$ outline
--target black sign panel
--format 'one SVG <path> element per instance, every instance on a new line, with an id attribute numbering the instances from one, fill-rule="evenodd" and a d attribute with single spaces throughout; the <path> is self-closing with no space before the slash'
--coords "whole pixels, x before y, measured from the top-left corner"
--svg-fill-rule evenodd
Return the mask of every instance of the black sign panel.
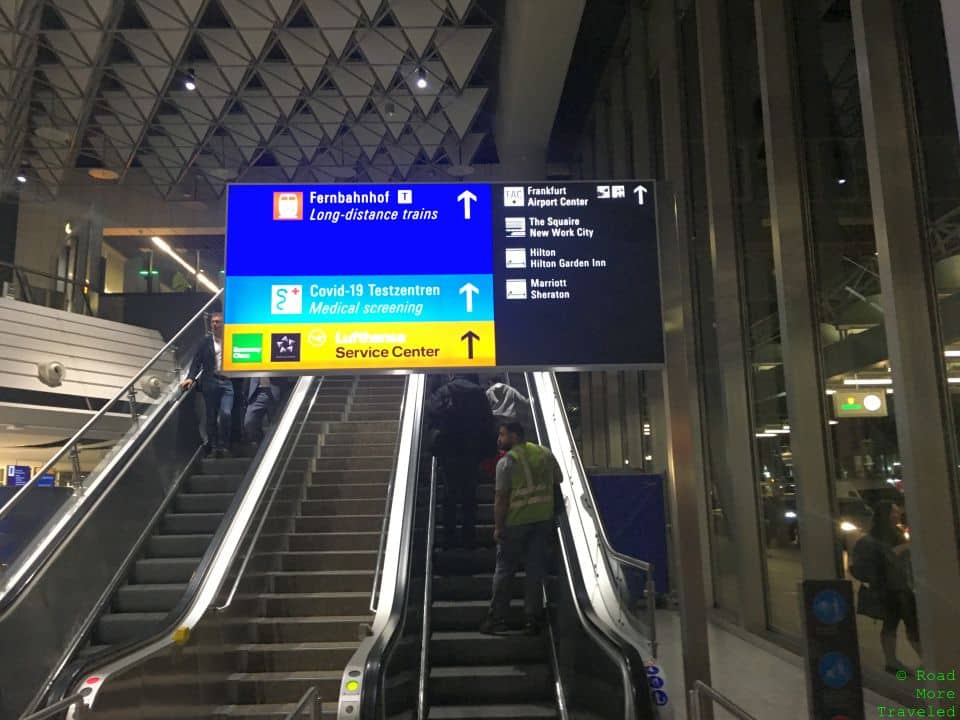
<path id="1" fill-rule="evenodd" d="M 663 354 L 655 194 L 652 182 L 594 181 L 495 186 L 493 208 L 495 306 L 498 366 L 580 367 L 598 365 L 662 364 Z"/>
<path id="2" fill-rule="evenodd" d="M 865 720 L 855 607 L 851 582 L 844 580 L 809 580 L 802 583 L 806 642 L 808 706 L 813 720 Z"/>

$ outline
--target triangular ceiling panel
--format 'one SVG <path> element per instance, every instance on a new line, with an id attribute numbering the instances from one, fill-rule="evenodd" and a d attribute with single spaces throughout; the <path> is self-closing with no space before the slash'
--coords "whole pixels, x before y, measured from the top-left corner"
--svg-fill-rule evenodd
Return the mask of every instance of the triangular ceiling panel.
<path id="1" fill-rule="evenodd" d="M 211 62 L 195 62 L 192 67 L 197 83 L 197 93 L 204 97 L 228 96 L 235 87 L 232 82 L 226 79 L 216 64 Z"/>
<path id="2" fill-rule="evenodd" d="M 446 129 L 440 125 L 440 118 L 436 115 L 427 120 L 419 120 L 410 124 L 416 138 L 424 148 L 430 147 L 436 149 L 442 144 Z"/>
<path id="3" fill-rule="evenodd" d="M 383 3 L 383 0 L 359 0 L 359 3 L 366 15 L 371 21 L 375 19 L 377 13 L 380 7 Z"/>
<path id="4" fill-rule="evenodd" d="M 487 94 L 487 88 L 467 88 L 458 96 L 449 101 L 441 100 L 441 106 L 447 118 L 459 137 L 463 138 L 469 130 Z"/>
<path id="5" fill-rule="evenodd" d="M 428 47 L 436 32 L 436 28 L 414 28 L 404 27 L 403 31 L 418 58 L 422 58 Z"/>
<path id="6" fill-rule="evenodd" d="M 87 61 L 91 64 L 96 62 L 100 54 L 100 48 L 106 34 L 97 30 L 86 30 L 84 31 L 73 32 L 78 42 L 86 56 Z"/>
<path id="7" fill-rule="evenodd" d="M 331 29 L 338 30 L 352 30 L 357 26 L 358 14 L 352 11 L 343 3 L 333 0 L 302 0 L 317 26 L 325 30 Z"/>
<path id="8" fill-rule="evenodd" d="M 158 30 L 156 34 L 160 42 L 166 51 L 169 57 L 173 58 L 179 56 L 187 37 L 187 30 L 178 28 Z"/>
<path id="9" fill-rule="evenodd" d="M 237 31 L 232 29 L 215 28 L 217 29 L 203 29 L 199 31 L 199 35 L 208 51 L 218 65 L 223 66 L 233 66 L 240 65 L 246 67 L 253 57 Z"/>
<path id="10" fill-rule="evenodd" d="M 316 28 L 285 28 L 278 33 L 282 47 L 295 66 L 323 66 L 330 51 L 320 30 Z"/>
<path id="11" fill-rule="evenodd" d="M 456 14 L 459 20 L 463 21 L 473 2 L 473 0 L 448 0 L 449 4 Z"/>
<path id="12" fill-rule="evenodd" d="M 286 61 L 280 62 L 272 61 L 262 63 L 259 67 L 260 76 L 270 92 L 276 97 L 298 96 L 303 87 L 303 82 L 293 65 Z"/>
<path id="13" fill-rule="evenodd" d="M 330 67 L 328 71 L 332 79 L 355 114 L 359 115 L 371 93 L 374 82 L 375 82 L 373 72 L 368 65 L 357 63 L 345 63 Z"/>
<path id="14" fill-rule="evenodd" d="M 400 24 L 406 28 L 436 28 L 443 16 L 443 11 L 441 7 L 430 0 L 389 0 L 390 7 Z"/>
<path id="15" fill-rule="evenodd" d="M 436 45 L 439 53 L 454 80 L 461 89 L 465 86 L 492 32 L 491 28 L 439 28 L 437 34 Z"/>
<path id="16" fill-rule="evenodd" d="M 246 0 L 219 0 L 221 6 L 235 28 L 254 28 L 263 26 L 265 22 L 272 24 L 273 20 L 268 9 L 261 0 L 254 0 L 250 2 Z"/>
<path id="17" fill-rule="evenodd" d="M 196 11 L 192 14 L 191 18 L 185 18 L 178 8 L 176 3 L 169 0 L 138 0 L 137 5 L 141 13 L 151 27 L 157 29 L 163 29 L 184 28 L 188 26 L 189 21 L 196 18 Z M 185 9 L 189 6 L 196 4 L 196 0 L 189 0 L 181 4 Z"/>
<path id="18" fill-rule="evenodd" d="M 381 83 L 385 89 L 389 88 L 398 68 L 404 57 L 406 41 L 400 28 L 379 28 L 365 31 L 358 39 L 358 43 Z"/>
<path id="19" fill-rule="evenodd" d="M 287 15 L 292 4 L 292 0 L 269 0 L 269 4 L 274 16 L 278 20 L 283 20 Z M 257 0 L 258 3 L 263 1 L 261 0 Z"/>
<path id="20" fill-rule="evenodd" d="M 139 94 L 151 97 L 155 95 L 156 91 L 150 79 L 141 66 L 130 63 L 112 65 L 109 69 L 120 81 L 130 95 Z"/>
<path id="21" fill-rule="evenodd" d="M 343 56 L 345 50 L 353 35 L 354 30 L 348 30 L 332 29 L 322 28 L 322 32 L 325 40 L 330 49 L 332 56 L 337 59 Z"/>
<path id="22" fill-rule="evenodd" d="M 144 29 L 127 29 L 119 31 L 127 46 L 142 65 L 147 66 L 160 64 L 165 65 L 171 61 L 169 54 L 155 32 Z"/>
<path id="23" fill-rule="evenodd" d="M 80 45 L 77 41 L 75 34 L 68 30 L 48 30 L 44 34 L 49 45 L 56 53 L 60 61 L 64 64 L 87 64 L 87 60 Z"/>

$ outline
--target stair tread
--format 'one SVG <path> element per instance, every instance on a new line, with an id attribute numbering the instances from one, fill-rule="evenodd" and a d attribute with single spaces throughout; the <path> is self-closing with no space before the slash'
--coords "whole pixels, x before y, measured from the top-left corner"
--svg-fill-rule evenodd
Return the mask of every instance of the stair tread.
<path id="1" fill-rule="evenodd" d="M 236 617 L 223 620 L 224 624 L 262 624 L 269 625 L 281 623 L 290 624 L 329 623 L 337 623 L 368 622 L 374 616 L 370 615 L 342 616 L 323 615 L 319 616 L 294 616 L 272 617 Z"/>
<path id="2" fill-rule="evenodd" d="M 282 600 L 301 599 L 321 599 L 344 598 L 362 598 L 369 597 L 369 592 L 293 592 L 289 593 L 260 593 L 238 594 L 234 597 L 244 600 L 255 599 L 263 599 L 267 600 L 274 599 Z"/>
<path id="3" fill-rule="evenodd" d="M 168 616 L 168 612 L 111 612 L 102 614 L 100 620 L 101 622 L 110 618 L 122 618 L 128 622 L 154 622 L 162 620 Z"/>
<path id="4" fill-rule="evenodd" d="M 129 583 L 121 586 L 120 591 L 126 590 L 138 592 L 154 592 L 166 590 L 184 590 L 188 587 L 188 583 L 141 583 Z"/>
<path id="5" fill-rule="evenodd" d="M 359 641 L 307 641 L 283 643 L 274 642 L 266 643 L 253 643 L 200 645 L 184 648 L 183 652 L 187 654 L 225 653 L 234 652 L 296 652 L 314 650 L 331 650 L 356 649 L 359 645 Z"/>
<path id="6" fill-rule="evenodd" d="M 543 666 L 534 664 L 512 664 L 508 665 L 459 665 L 435 666 L 431 668 L 431 677 L 442 678 L 469 677 L 486 677 L 511 676 L 524 677 L 532 670 L 543 671 Z"/>
<path id="7" fill-rule="evenodd" d="M 259 716 L 267 714 L 273 714 L 285 716 L 290 714 L 296 707 L 297 703 L 287 703 L 285 704 L 263 704 L 241 705 L 224 705 L 212 709 L 212 716 L 217 717 L 223 715 L 235 717 L 252 716 Z M 321 712 L 325 715 L 335 715 L 339 704 L 323 702 Z"/>

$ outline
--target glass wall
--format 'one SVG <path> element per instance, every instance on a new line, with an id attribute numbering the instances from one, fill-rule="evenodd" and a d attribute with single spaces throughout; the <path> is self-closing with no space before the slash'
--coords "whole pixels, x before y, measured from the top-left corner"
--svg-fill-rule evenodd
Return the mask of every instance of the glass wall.
<path id="1" fill-rule="evenodd" d="M 824 14 L 819 4 L 795 0 L 796 48 L 809 209 L 814 239 L 816 300 L 820 324 L 823 379 L 831 400 L 829 418 L 833 468 L 835 546 L 841 555 L 844 571 L 858 589 L 861 583 L 850 571 L 854 546 L 869 532 L 892 550 L 882 570 L 889 581 L 880 589 L 886 617 L 883 623 L 858 615 L 863 667 L 890 670 L 919 663 L 914 596 L 909 586 L 909 521 L 903 514 L 902 476 L 896 429 L 896 397 L 888 355 L 863 131 L 857 65 L 849 7 L 838 3 Z"/>
<path id="2" fill-rule="evenodd" d="M 960 425 L 960 147 L 941 6 L 924 0 L 904 0 L 902 7 L 903 28 L 913 96 L 919 173 L 923 195 L 921 206 L 933 267 L 933 275 L 939 302 L 941 339 L 946 365 L 947 388 L 954 421 L 953 427 L 945 430 L 954 453 L 954 461 L 959 466 L 957 429 Z"/>

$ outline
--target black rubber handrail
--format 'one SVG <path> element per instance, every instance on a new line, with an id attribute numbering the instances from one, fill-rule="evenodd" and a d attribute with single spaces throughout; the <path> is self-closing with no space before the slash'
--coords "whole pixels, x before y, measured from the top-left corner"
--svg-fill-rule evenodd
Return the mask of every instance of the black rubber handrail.
<path id="1" fill-rule="evenodd" d="M 413 543 L 416 521 L 416 497 L 421 477 L 421 449 L 423 434 L 424 408 L 428 395 L 424 392 L 423 401 L 415 408 L 405 408 L 416 414 L 414 422 L 415 436 L 412 440 L 410 455 L 408 459 L 408 476 L 407 493 L 397 568 L 397 580 L 389 616 L 383 629 L 376 638 L 367 656 L 363 670 L 362 691 L 358 716 L 362 718 L 378 719 L 384 716 L 384 677 L 386 665 L 403 636 L 406 623 L 411 570 L 413 557 Z M 404 459 L 399 457 L 398 466 Z"/>
<path id="2" fill-rule="evenodd" d="M 110 646 L 77 662 L 67 666 L 52 686 L 52 691 L 47 701 L 54 702 L 66 694 L 91 667 L 102 667 L 145 648 L 159 639 L 169 636 L 198 593 L 220 548 L 228 528 L 247 492 L 264 454 L 277 430 L 276 424 L 263 439 L 249 467 L 199 565 L 193 573 L 186 589 L 175 607 L 169 611 L 160 624 L 160 630 L 146 637 L 115 646 Z M 264 485 L 264 493 L 270 486 L 281 458 L 287 456 L 294 450 L 288 437 L 268 480 Z M 323 378 L 311 381 L 316 384 Z"/>

